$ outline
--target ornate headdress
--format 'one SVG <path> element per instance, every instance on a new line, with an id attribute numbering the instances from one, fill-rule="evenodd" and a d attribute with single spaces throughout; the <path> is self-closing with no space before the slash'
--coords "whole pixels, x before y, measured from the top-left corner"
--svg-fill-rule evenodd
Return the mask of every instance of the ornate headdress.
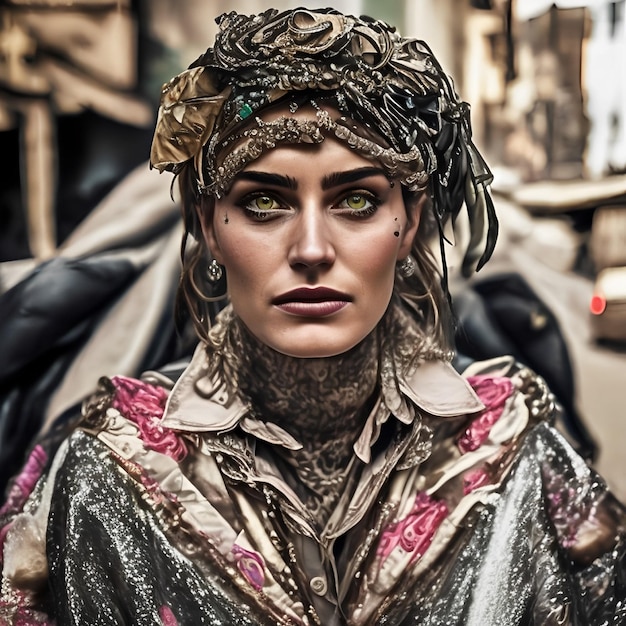
<path id="1" fill-rule="evenodd" d="M 369 18 L 345 16 L 332 9 L 311 11 L 303 8 L 282 12 L 273 9 L 252 17 L 231 12 L 218 18 L 220 29 L 214 45 L 188 68 L 164 86 L 151 153 L 151 164 L 161 171 L 179 172 L 185 163 L 193 163 L 200 192 L 218 197 L 227 191 L 235 175 L 251 161 L 279 143 L 319 142 L 332 135 L 367 157 L 377 161 L 409 190 L 430 189 L 434 214 L 443 239 L 443 225 L 448 218 L 455 219 L 464 203 L 468 212 L 471 235 L 463 263 L 464 273 L 479 269 L 491 256 L 497 235 L 497 220 L 487 186 L 492 180 L 491 173 L 472 142 L 468 106 L 458 98 L 449 79 L 424 41 L 400 37 L 392 26 Z M 257 115 L 272 104 L 289 102 L 293 109 L 306 102 L 317 106 L 318 98 L 340 112 L 336 120 L 320 107 L 316 119 L 305 121 L 286 115 L 266 124 Z"/>

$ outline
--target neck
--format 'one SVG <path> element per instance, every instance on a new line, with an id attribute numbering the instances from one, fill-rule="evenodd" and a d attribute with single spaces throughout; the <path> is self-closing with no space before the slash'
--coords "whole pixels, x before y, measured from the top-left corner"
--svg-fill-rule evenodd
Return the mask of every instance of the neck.
<path id="1" fill-rule="evenodd" d="M 303 445 L 302 449 L 295 451 L 284 450 L 278 446 L 272 449 L 272 457 L 279 466 L 285 478 L 300 497 L 318 526 L 323 527 L 334 509 L 353 465 L 353 445 L 363 428 L 378 381 L 379 341 L 375 331 L 350 351 L 334 357 L 306 359 L 290 357 L 277 352 L 257 340 L 236 318 L 232 318 L 227 344 L 237 347 L 237 369 L 234 380 L 240 395 L 246 397 L 258 419 L 279 425 Z"/>
<path id="2" fill-rule="evenodd" d="M 240 340 L 243 348 L 238 379 L 239 391 L 248 398 L 252 407 L 260 418 L 278 424 L 311 450 L 332 438 L 341 438 L 349 447 L 360 433 L 367 411 L 368 402 L 374 392 L 378 377 L 378 344 L 375 332 L 371 334 L 351 350 L 341 355 L 324 358 L 295 358 L 278 353 L 260 342 L 240 324 Z"/>

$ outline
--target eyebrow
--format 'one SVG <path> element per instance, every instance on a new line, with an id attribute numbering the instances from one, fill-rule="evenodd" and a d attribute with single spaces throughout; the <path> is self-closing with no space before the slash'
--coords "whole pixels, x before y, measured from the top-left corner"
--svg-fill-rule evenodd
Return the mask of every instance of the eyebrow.
<path id="1" fill-rule="evenodd" d="M 355 182 L 367 178 L 377 176 L 386 176 L 386 172 L 382 168 L 374 167 L 365 167 L 343 172 L 337 172 L 324 176 L 321 183 L 322 189 L 327 190 L 342 185 Z M 296 180 L 292 177 L 279 174 L 248 170 L 244 170 L 237 175 L 236 179 L 249 181 L 274 186 L 281 187 L 292 190 L 297 190 L 298 184 Z"/>
<path id="2" fill-rule="evenodd" d="M 282 187 L 293 190 L 296 190 L 298 186 L 297 181 L 291 177 L 278 174 L 246 170 L 237 174 L 236 179 L 249 181 L 274 186 Z"/>
<path id="3" fill-rule="evenodd" d="M 365 167 L 343 172 L 338 172 L 327 175 L 322 180 L 322 188 L 325 190 L 345 184 L 356 182 L 365 178 L 377 176 L 386 176 L 386 172 L 382 168 L 372 167 Z"/>

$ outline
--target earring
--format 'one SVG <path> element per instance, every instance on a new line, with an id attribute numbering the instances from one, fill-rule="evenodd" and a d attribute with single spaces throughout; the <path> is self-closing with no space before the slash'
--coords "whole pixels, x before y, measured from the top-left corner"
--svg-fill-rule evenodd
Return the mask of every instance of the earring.
<path id="1" fill-rule="evenodd" d="M 399 271 L 404 278 L 407 278 L 414 275 L 416 267 L 416 263 L 414 259 L 411 255 L 408 255 L 398 266 Z"/>
<path id="2" fill-rule="evenodd" d="M 221 265 L 214 259 L 213 259 L 209 265 L 207 269 L 207 274 L 208 280 L 212 283 L 216 283 L 222 278 L 223 274 L 223 269 Z"/>

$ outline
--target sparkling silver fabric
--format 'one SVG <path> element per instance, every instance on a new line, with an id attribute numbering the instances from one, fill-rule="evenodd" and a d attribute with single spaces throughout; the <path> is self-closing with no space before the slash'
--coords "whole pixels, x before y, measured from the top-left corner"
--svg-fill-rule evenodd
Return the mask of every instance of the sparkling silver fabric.
<path id="1" fill-rule="evenodd" d="M 196 357 L 173 391 L 149 382 L 117 377 L 103 381 L 102 394 L 93 398 L 79 427 L 56 450 L 43 441 L 16 485 L 21 486 L 0 513 L 3 566 L 0 624 L 115 625 L 216 625 L 289 624 L 331 626 L 521 626 L 527 624 L 593 626 L 626 624 L 626 513 L 599 478 L 546 421 L 555 407 L 543 382 L 507 359 L 472 365 L 465 378 L 427 361 L 397 382 L 403 396 L 419 416 L 418 420 L 381 419 L 384 403 L 378 403 L 371 417 L 381 416 L 379 435 L 371 438 L 370 456 L 354 454 L 349 482 L 325 526 L 317 527 L 309 510 L 285 479 L 271 449 L 291 442 L 269 424 L 254 429 L 233 402 L 234 419 L 217 410 L 223 405 L 192 393 L 206 362 Z M 448 388 L 447 398 L 427 399 L 429 387 Z M 177 400 L 173 416 L 165 408 L 168 398 Z M 187 429 L 169 427 L 187 415 Z M 450 395 L 466 399 L 451 410 Z M 216 410 L 212 426 L 207 411 Z M 475 396 L 471 412 L 463 412 Z"/>
<path id="2" fill-rule="evenodd" d="M 621 505 L 615 502 L 598 480 L 552 429 L 541 424 L 527 438 L 501 495 L 494 497 L 492 504 L 476 510 L 468 517 L 456 543 L 451 545 L 446 558 L 428 574 L 428 578 L 407 591 L 407 609 L 397 608 L 394 612 L 398 615 L 407 610 L 407 616 L 398 622 L 391 612 L 379 624 L 483 626 L 487 625 L 509 626 L 527 624 L 547 626 L 567 624 L 575 625 L 626 624 L 626 548 L 624 540 L 624 514 Z M 580 505 L 591 497 L 590 508 L 604 509 L 621 522 L 612 528 L 616 531 L 616 542 L 606 553 L 590 551 L 591 563 L 585 566 L 562 547 L 546 502 L 551 494 L 546 490 L 555 476 L 567 484 L 571 495 Z"/>
<path id="3" fill-rule="evenodd" d="M 175 623 L 164 621 L 162 607 L 167 606 L 176 617 L 178 624 L 240 625 L 245 626 L 274 623 L 237 600 L 237 596 L 215 572 L 202 571 L 200 558 L 196 564 L 172 546 L 154 514 L 146 506 L 132 479 L 110 458 L 100 442 L 78 431 L 73 437 L 62 469 L 57 476 L 57 494 L 51 506 L 48 539 L 51 589 L 58 623 L 63 625 L 106 626 L 121 624 L 144 626 Z"/>
<path id="4" fill-rule="evenodd" d="M 501 494 L 494 494 L 491 503 L 473 509 L 438 562 L 416 579 L 408 577 L 402 590 L 394 594 L 370 623 L 413 625 L 467 625 L 574 624 L 626 624 L 625 550 L 623 532 L 613 547 L 584 566 L 573 560 L 561 546 L 546 504 L 546 487 L 555 476 L 567 479 L 573 498 L 581 503 L 591 496 L 595 509 L 605 507 L 623 523 L 623 513 L 594 476 L 547 425 L 540 425 L 526 439 Z M 160 624 L 159 607 L 169 606 L 180 624 L 280 624 L 277 616 L 262 616 L 241 600 L 237 592 L 206 566 L 206 559 L 187 559 L 174 547 L 128 477 L 90 436 L 77 432 L 57 482 L 58 496 L 53 502 L 48 535 L 52 587 L 59 624 Z M 332 623 L 351 624 L 350 618 L 335 618 Z"/>

